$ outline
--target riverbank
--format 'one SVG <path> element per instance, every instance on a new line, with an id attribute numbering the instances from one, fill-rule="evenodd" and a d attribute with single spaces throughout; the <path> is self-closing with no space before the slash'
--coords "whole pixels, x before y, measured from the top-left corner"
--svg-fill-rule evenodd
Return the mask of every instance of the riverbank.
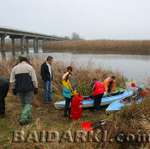
<path id="1" fill-rule="evenodd" d="M 112 54 L 131 55 L 150 55 L 150 40 L 67 40 L 65 41 L 48 41 L 43 44 L 40 40 L 39 43 L 39 49 L 42 49 L 44 53 L 45 52 L 66 52 L 82 54 Z M 20 51 L 21 47 L 19 41 L 16 41 L 15 47 L 12 47 L 12 45 L 10 41 L 8 39 L 5 46 L 5 51 L 7 52 L 11 52 L 10 48 L 11 49 L 14 48 L 16 52 L 17 51 Z M 33 42 L 31 41 L 29 41 L 28 46 L 29 48 L 33 49 Z"/>
<path id="2" fill-rule="evenodd" d="M 147 133 L 150 131 L 149 124 L 150 111 L 150 107 L 149 96 L 142 105 L 134 105 L 119 112 L 115 113 L 111 113 L 107 114 L 104 109 L 98 112 L 94 113 L 89 110 L 83 110 L 83 116 L 80 120 L 76 121 L 72 121 L 67 119 L 63 117 L 63 111 L 59 111 L 54 108 L 53 103 L 61 99 L 61 77 L 64 71 L 65 65 L 61 62 L 55 62 L 53 68 L 55 73 L 54 76 L 53 87 L 54 91 L 53 96 L 53 102 L 49 105 L 43 104 L 42 99 L 42 82 L 40 76 L 40 66 L 42 61 L 33 60 L 32 63 L 33 67 L 36 69 L 36 73 L 39 81 L 39 93 L 35 98 L 33 104 L 33 122 L 26 126 L 19 126 L 18 122 L 20 111 L 20 100 L 16 97 L 12 96 L 11 91 L 8 95 L 6 99 L 6 119 L 0 119 L 0 148 L 15 149 L 31 149 L 29 148 L 38 149 L 49 149 L 53 148 L 55 149 L 59 148 L 64 149 L 68 148 L 77 149 L 83 148 L 92 149 L 96 149 L 103 145 L 103 148 L 108 149 L 108 148 L 115 149 L 121 149 L 130 147 L 131 149 L 134 148 L 140 149 L 142 144 L 134 144 L 126 142 L 122 143 L 118 143 L 114 140 L 115 141 L 111 143 L 107 142 L 101 142 L 97 143 L 91 142 L 69 143 L 66 141 L 60 142 L 38 143 L 31 140 L 31 143 L 12 143 L 13 131 L 18 130 L 24 130 L 25 132 L 37 130 L 35 131 L 56 131 L 61 132 L 69 130 L 74 131 L 81 130 L 80 122 L 89 121 L 95 122 L 101 120 L 105 120 L 108 124 L 105 129 L 108 130 L 108 138 L 113 137 L 121 132 L 128 133 L 136 133 L 139 129 L 142 132 L 146 131 Z M 90 95 L 90 80 L 95 77 L 102 80 L 109 75 L 113 74 L 117 76 L 117 85 L 121 87 L 125 87 L 125 78 L 121 74 L 108 70 L 100 69 L 95 69 L 92 71 L 87 68 L 82 69 L 74 67 L 74 73 L 73 75 L 77 81 L 78 86 L 80 86 L 78 89 L 81 94 L 86 95 Z M 2 61 L 0 69 L 0 74 L 5 76 L 9 78 L 10 71 L 15 62 L 9 61 L 6 62 Z"/>
<path id="3" fill-rule="evenodd" d="M 55 41 L 57 42 L 52 41 L 51 43 L 51 40 L 45 48 L 47 49 L 43 51 L 50 52 L 66 52 L 78 53 L 82 53 L 101 54 L 120 54 L 139 55 L 150 55 L 150 42 L 149 40 L 129 41 L 131 40 L 81 40 L 73 41 L 69 40 L 71 41 Z"/>
<path id="4" fill-rule="evenodd" d="M 81 94 L 85 95 L 89 95 L 91 86 L 90 88 L 91 81 L 93 78 L 97 78 L 101 80 L 103 80 L 107 77 L 111 75 L 113 75 L 117 76 L 117 85 L 120 87 L 124 87 L 125 85 L 125 78 L 122 74 L 118 72 L 114 72 L 110 70 L 106 70 L 103 68 L 90 69 L 91 65 L 89 68 L 88 66 L 83 68 L 79 67 L 79 69 L 72 61 L 71 65 L 73 66 L 73 77 L 75 81 L 75 82 L 78 86 L 78 91 L 82 93 Z M 54 73 L 54 77 L 55 75 L 53 82 L 53 86 L 55 94 L 59 95 L 60 97 L 62 88 L 61 82 L 62 76 L 67 66 L 66 64 L 61 61 L 54 61 L 53 67 Z M 9 75 L 11 71 L 11 69 L 16 62 L 14 61 L 2 61 L 0 67 L 0 74 L 8 77 L 9 79 Z M 39 82 L 39 86 L 41 90 L 42 89 L 43 85 L 40 74 L 40 70 L 41 64 L 44 62 L 41 60 L 37 60 L 36 58 L 32 60 L 31 59 L 31 64 L 32 64 L 36 71 L 37 77 Z M 86 78 L 85 76 L 86 74 Z"/>

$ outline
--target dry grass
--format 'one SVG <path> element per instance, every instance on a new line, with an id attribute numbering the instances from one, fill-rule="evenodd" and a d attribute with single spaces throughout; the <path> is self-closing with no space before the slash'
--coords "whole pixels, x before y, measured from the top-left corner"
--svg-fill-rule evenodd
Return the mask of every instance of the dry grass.
<path id="1" fill-rule="evenodd" d="M 149 134 L 150 132 L 150 99 L 149 101 L 150 97 L 149 94 L 142 103 L 137 105 L 138 104 L 134 104 L 130 106 L 125 108 L 121 111 L 117 112 L 113 117 L 113 121 L 115 121 L 116 129 L 117 127 L 116 131 L 119 133 L 120 132 L 124 132 L 124 134 Z M 139 148 L 141 149 L 146 148 L 144 149 L 149 149 L 149 147 L 150 147 L 148 142 L 146 143 L 129 143 L 128 142 L 121 144 L 117 144 L 117 148 L 122 148 L 122 146 L 124 146 L 123 148 L 130 148 L 132 149 L 134 145 L 134 148 L 139 149 Z"/>
<path id="2" fill-rule="evenodd" d="M 102 81 L 107 77 L 111 75 L 116 75 L 117 77 L 117 85 L 120 87 L 124 87 L 125 85 L 125 77 L 118 72 L 114 72 L 100 68 L 98 69 L 93 69 L 89 67 L 83 69 L 81 68 L 77 68 L 72 62 L 71 64 L 73 67 L 73 79 L 75 83 L 78 87 L 78 91 L 83 95 L 89 95 L 91 92 L 90 87 L 91 89 L 90 83 L 91 85 L 91 80 L 94 78 L 96 78 Z M 64 64 L 61 62 L 56 62 L 53 64 L 54 76 L 53 84 L 54 94 L 57 95 L 61 95 L 62 86 L 61 83 L 61 79 L 64 72 L 66 68 L 65 64 Z M 17 62 L 13 61 L 2 61 L 0 67 L 0 74 L 5 76 L 5 77 L 9 78 L 10 73 L 12 68 L 15 64 Z M 39 82 L 39 86 L 40 90 L 41 90 L 43 86 L 41 85 L 43 84 L 41 79 L 40 72 L 40 68 L 43 61 L 34 59 L 31 62 L 36 71 L 37 77 Z"/>
<path id="3" fill-rule="evenodd" d="M 65 41 L 53 41 L 45 42 L 45 44 L 43 46 L 40 40 L 39 42 L 39 46 L 42 47 L 43 47 L 44 51 L 61 52 L 65 52 L 84 53 L 90 53 L 109 54 L 126 54 L 145 55 L 150 54 L 150 40 L 127 40 L 69 40 Z M 21 50 L 20 40 L 17 40 L 14 48 L 15 48 L 16 51 Z M 10 41 L 7 41 L 5 47 L 6 51 L 12 49 L 12 45 Z M 29 47 L 33 47 L 33 42 L 29 42 Z"/>
<path id="4" fill-rule="evenodd" d="M 49 51 L 71 52 L 82 53 L 92 53 L 109 54 L 138 54 L 142 55 L 141 54 L 145 55 L 150 54 L 150 41 L 147 40 L 143 41 L 128 41 L 103 40 L 80 40 L 78 41 L 65 41 L 49 42 L 49 43 L 46 48 L 48 52 Z"/>
<path id="5" fill-rule="evenodd" d="M 6 108 L 7 117 L 4 119 L 0 119 L 0 149 L 6 148 L 7 149 L 37 149 L 35 148 L 44 149 L 49 149 L 53 148 L 56 149 L 60 148 L 64 149 L 68 148 L 76 149 L 85 148 L 90 149 L 94 148 L 95 149 L 100 147 L 100 143 L 66 143 L 68 142 L 60 143 L 50 143 L 46 144 L 30 143 L 11 143 L 12 135 L 12 131 L 24 129 L 26 131 L 39 130 L 37 131 L 44 130 L 56 130 L 61 132 L 69 129 L 74 131 L 78 129 L 81 129 L 80 122 L 85 121 L 93 121 L 93 122 L 106 119 L 112 122 L 111 126 L 118 127 L 122 130 L 126 132 L 130 131 L 131 129 L 135 131 L 141 127 L 144 131 L 144 126 L 138 122 L 143 120 L 143 114 L 147 119 L 150 115 L 149 111 L 150 103 L 147 99 L 142 105 L 134 105 L 128 108 L 123 111 L 113 114 L 107 115 L 104 110 L 94 113 L 86 109 L 83 113 L 83 117 L 79 120 L 74 122 L 63 117 L 63 111 L 59 111 L 54 108 L 53 104 L 49 105 L 44 105 L 42 102 L 42 82 L 40 76 L 40 66 L 43 61 L 33 60 L 32 62 L 33 66 L 36 70 L 37 75 L 39 82 L 39 94 L 35 98 L 33 105 L 33 121 L 30 125 L 22 127 L 18 124 L 18 120 L 20 111 L 20 103 L 19 99 L 13 96 L 9 93 L 6 100 L 7 110 Z M 85 69 L 77 69 L 74 65 L 74 73 L 73 75 L 77 81 L 77 83 L 80 87 L 79 90 L 82 94 L 87 95 L 90 91 L 89 87 L 90 81 L 94 76 L 102 80 L 109 75 L 113 73 L 117 76 L 117 84 L 124 87 L 124 78 L 122 75 L 114 73 L 113 72 L 101 69 L 91 70 L 89 68 Z M 61 77 L 64 71 L 65 65 L 57 61 L 54 65 L 55 78 L 53 82 L 54 90 L 54 102 L 62 98 L 61 93 Z M 6 62 L 2 61 L 0 69 L 0 74 L 8 77 L 11 69 L 15 62 L 9 61 Z M 106 144 L 105 149 L 111 148 L 113 149 L 117 149 L 125 147 L 125 145 L 115 143 L 111 144 Z M 115 134 L 112 130 L 111 135 Z M 113 130 L 116 132 L 116 129 Z M 139 113 L 136 111 L 140 111 Z M 135 123 L 132 122 L 135 121 Z M 134 146 L 131 147 L 134 148 Z"/>

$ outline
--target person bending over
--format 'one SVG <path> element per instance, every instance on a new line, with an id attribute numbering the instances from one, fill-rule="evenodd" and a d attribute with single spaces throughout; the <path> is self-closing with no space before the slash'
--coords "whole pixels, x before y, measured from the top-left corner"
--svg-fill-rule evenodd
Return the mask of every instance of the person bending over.
<path id="1" fill-rule="evenodd" d="M 110 94 L 116 91 L 116 77 L 114 76 L 110 76 L 112 77 L 109 77 L 104 80 L 104 84 L 106 93 Z"/>
<path id="2" fill-rule="evenodd" d="M 93 95 L 92 93 L 94 100 L 94 112 L 96 110 L 100 110 L 101 100 L 105 91 L 104 83 L 97 80 L 98 79 L 93 79 L 93 85 L 94 83 L 93 88 Z"/>

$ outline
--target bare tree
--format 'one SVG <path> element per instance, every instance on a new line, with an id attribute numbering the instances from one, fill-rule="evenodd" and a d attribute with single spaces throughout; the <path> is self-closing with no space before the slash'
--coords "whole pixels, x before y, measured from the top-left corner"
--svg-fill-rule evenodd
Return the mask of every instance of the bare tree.
<path id="1" fill-rule="evenodd" d="M 80 40 L 81 39 L 78 33 L 74 32 L 73 31 L 71 39 L 74 40 Z"/>

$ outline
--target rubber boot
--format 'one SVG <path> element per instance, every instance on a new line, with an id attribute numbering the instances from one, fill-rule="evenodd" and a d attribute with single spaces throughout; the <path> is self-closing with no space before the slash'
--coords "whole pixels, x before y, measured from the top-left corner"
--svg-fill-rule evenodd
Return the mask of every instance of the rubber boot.
<path id="1" fill-rule="evenodd" d="M 28 104 L 26 104 L 22 110 L 19 122 L 21 126 L 22 125 L 25 125 L 31 122 L 32 120 L 32 105 Z"/>

